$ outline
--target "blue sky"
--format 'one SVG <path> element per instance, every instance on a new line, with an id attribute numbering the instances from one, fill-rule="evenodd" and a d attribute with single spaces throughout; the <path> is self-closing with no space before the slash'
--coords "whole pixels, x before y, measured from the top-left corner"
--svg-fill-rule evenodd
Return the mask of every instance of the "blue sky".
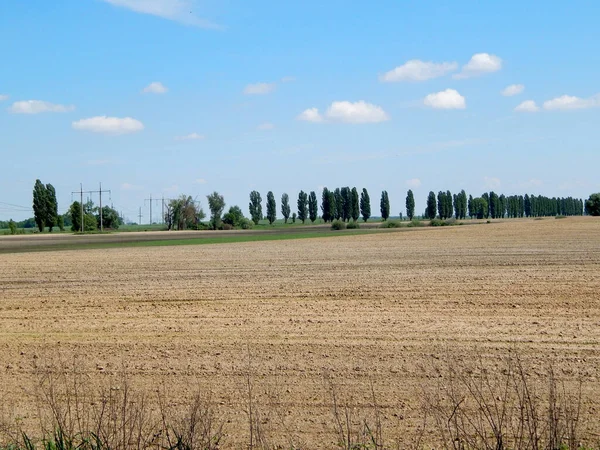
<path id="1" fill-rule="evenodd" d="M 145 223 L 149 220 L 146 198 L 190 194 L 206 204 L 206 195 L 215 190 L 223 194 L 228 206 L 236 204 L 247 210 L 249 191 L 288 193 L 295 203 L 298 192 L 345 186 L 367 187 L 376 212 L 381 189 L 389 191 L 392 214 L 404 212 L 406 189 L 413 188 L 420 213 L 429 191 L 464 189 L 475 196 L 492 189 L 505 194 L 522 193 L 584 197 L 600 190 L 600 126 L 600 30 L 597 25 L 600 3 L 593 1 L 380 1 L 372 2 L 345 1 L 137 0 L 13 0 L 0 2 L 0 148 L 1 154 L 0 219 L 29 217 L 32 213 L 5 204 L 29 207 L 35 178 L 56 186 L 61 212 L 66 210 L 81 182 L 85 189 L 97 189 L 99 182 L 112 191 L 112 204 L 133 221 L 142 205 Z"/>

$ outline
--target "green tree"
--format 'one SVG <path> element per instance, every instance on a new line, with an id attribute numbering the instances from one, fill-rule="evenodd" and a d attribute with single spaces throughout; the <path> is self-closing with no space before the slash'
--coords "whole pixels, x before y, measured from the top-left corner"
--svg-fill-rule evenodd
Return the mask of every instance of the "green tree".
<path id="1" fill-rule="evenodd" d="M 165 221 L 169 230 L 174 229 L 181 230 L 197 228 L 200 221 L 205 218 L 205 214 L 202 208 L 195 202 L 191 196 L 187 196 L 182 194 L 179 198 L 169 201 L 166 206 L 165 217 Z"/>
<path id="2" fill-rule="evenodd" d="M 474 212 L 477 218 L 478 219 L 482 219 L 488 217 L 488 209 L 489 207 L 486 199 L 486 198 L 482 197 L 484 196 L 473 199 L 473 204 Z"/>
<path id="3" fill-rule="evenodd" d="M 336 188 L 334 192 L 334 199 L 335 209 L 336 213 L 334 217 L 335 219 L 339 220 L 342 218 L 343 214 L 344 203 L 340 188 Z"/>
<path id="4" fill-rule="evenodd" d="M 308 202 L 309 219 L 310 219 L 312 223 L 314 223 L 318 216 L 318 203 L 316 193 L 312 190 L 309 195 Z"/>
<path id="5" fill-rule="evenodd" d="M 55 189 L 52 184 L 46 184 L 46 199 L 45 215 L 46 213 L 45 221 L 46 225 L 49 229 L 49 232 L 52 232 L 53 228 L 58 224 L 58 206 Z"/>
<path id="6" fill-rule="evenodd" d="M 229 207 L 228 212 L 224 214 L 222 219 L 223 223 L 227 224 L 235 228 L 242 227 L 244 223 L 247 219 L 244 216 L 242 211 L 240 207 L 236 205 Z"/>
<path id="7" fill-rule="evenodd" d="M 81 202 L 76 201 L 71 204 L 69 210 L 69 214 L 71 221 L 72 225 L 71 227 L 74 232 L 82 232 L 81 221 Z"/>
<path id="8" fill-rule="evenodd" d="M 8 223 L 8 225 L 9 231 L 11 235 L 15 235 L 17 232 L 17 227 L 15 222 L 13 221 L 15 220 L 10 219 Z"/>
<path id="9" fill-rule="evenodd" d="M 405 203 L 406 209 L 406 213 L 409 220 L 412 220 L 414 216 L 415 208 L 415 201 L 413 191 L 409 189 L 407 193 L 406 201 Z"/>
<path id="10" fill-rule="evenodd" d="M 284 217 L 284 221 L 287 225 L 287 222 L 290 216 L 291 210 L 289 203 L 289 197 L 287 193 L 283 193 L 281 199 L 281 210 L 282 216 Z"/>
<path id="11" fill-rule="evenodd" d="M 322 217 L 325 222 L 332 221 L 335 215 L 335 198 L 333 192 L 329 191 L 328 187 L 324 187 L 322 193 L 321 209 L 322 213 Z"/>
<path id="12" fill-rule="evenodd" d="M 359 195 L 357 190 L 354 186 L 351 191 L 351 215 L 352 219 L 356 222 L 360 216 L 360 208 Z"/>
<path id="13" fill-rule="evenodd" d="M 467 201 L 468 214 L 470 218 L 473 218 L 475 215 L 475 211 L 473 203 L 473 199 L 472 195 L 469 195 L 468 202 Z"/>
<path id="14" fill-rule="evenodd" d="M 490 200 L 489 195 L 486 191 L 485 193 L 483 193 L 481 197 L 485 202 L 487 206 L 488 209 L 485 211 L 484 218 L 489 218 L 490 213 L 489 209 L 490 205 Z"/>
<path id="15" fill-rule="evenodd" d="M 107 206 L 103 206 L 102 211 L 102 228 L 106 230 L 107 229 L 111 229 L 116 230 L 122 222 L 121 218 L 119 216 L 118 212 L 114 209 Z M 97 221 L 97 228 L 100 228 L 100 216 L 98 213 L 96 217 Z"/>
<path id="16" fill-rule="evenodd" d="M 435 219 L 436 215 L 436 197 L 434 192 L 430 191 L 428 195 L 426 213 L 427 211 L 427 218 L 431 220 Z"/>
<path id="17" fill-rule="evenodd" d="M 440 219 L 445 219 L 446 205 L 445 193 L 441 191 L 439 191 L 437 197 L 437 206 L 438 214 Z"/>
<path id="18" fill-rule="evenodd" d="M 448 189 L 445 194 L 445 210 L 444 208 L 445 214 L 445 218 L 447 219 L 452 217 L 453 213 L 453 198 L 451 193 Z"/>
<path id="19" fill-rule="evenodd" d="M 384 190 L 381 195 L 380 204 L 380 210 L 382 219 L 385 221 L 389 218 L 390 208 L 389 198 L 388 194 L 386 190 Z"/>
<path id="20" fill-rule="evenodd" d="M 48 215 L 47 209 L 48 205 L 48 193 L 46 188 L 42 182 L 38 179 L 37 179 L 34 186 L 33 193 L 33 204 L 34 218 L 37 226 L 40 232 L 43 232 L 45 228 Z"/>
<path id="21" fill-rule="evenodd" d="M 308 196 L 305 192 L 301 190 L 298 197 L 297 203 L 297 207 L 298 211 L 297 218 L 302 221 L 303 224 L 308 217 Z"/>
<path id="22" fill-rule="evenodd" d="M 367 222 L 371 215 L 371 212 L 370 197 L 366 188 L 363 188 L 360 198 L 360 212 L 362 216 L 364 222 Z"/>
<path id="23" fill-rule="evenodd" d="M 269 222 L 271 226 L 276 219 L 276 204 L 274 195 L 272 191 L 267 192 L 267 218 Z"/>
<path id="24" fill-rule="evenodd" d="M 588 199 L 585 203 L 585 210 L 587 215 L 594 216 L 600 216 L 600 193 L 595 193 L 590 195 Z"/>
<path id="25" fill-rule="evenodd" d="M 252 221 L 257 225 L 262 218 L 262 206 L 261 204 L 262 200 L 261 196 L 259 192 L 254 190 L 250 193 L 250 197 L 249 210 Z"/>
<path id="26" fill-rule="evenodd" d="M 342 217 L 341 217 L 343 221 L 348 221 L 351 217 L 352 210 L 352 206 L 351 191 L 349 187 L 341 187 L 342 209 Z"/>
<path id="27" fill-rule="evenodd" d="M 225 205 L 224 197 L 215 191 L 211 194 L 207 196 L 208 203 L 211 214 L 210 222 L 212 227 L 214 230 L 218 229 L 221 224 L 221 216 L 224 209 Z"/>

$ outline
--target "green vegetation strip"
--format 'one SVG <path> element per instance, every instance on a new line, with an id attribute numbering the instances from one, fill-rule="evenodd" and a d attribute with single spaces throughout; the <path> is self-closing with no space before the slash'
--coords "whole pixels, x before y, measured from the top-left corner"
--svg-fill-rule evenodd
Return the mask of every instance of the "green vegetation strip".
<path id="1" fill-rule="evenodd" d="M 292 233 L 259 233 L 251 235 L 239 235 L 174 239 L 141 240 L 137 241 L 109 242 L 95 242 L 81 243 L 77 242 L 42 246 L 29 246 L 6 248 L 0 248 L 0 253 L 17 253 L 47 251 L 79 250 L 121 248 L 174 246 L 189 245 L 228 244 L 246 242 L 266 241 L 289 240 L 315 238 L 321 238 L 358 235 L 364 235 L 384 232 L 384 230 L 364 230 L 334 231 L 327 229 L 326 230 Z"/>

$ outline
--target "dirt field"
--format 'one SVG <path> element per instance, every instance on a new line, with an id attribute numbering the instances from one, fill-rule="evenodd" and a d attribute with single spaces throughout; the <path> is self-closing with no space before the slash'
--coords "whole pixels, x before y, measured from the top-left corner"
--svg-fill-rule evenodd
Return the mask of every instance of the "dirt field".
<path id="1" fill-rule="evenodd" d="M 473 226 L 416 229 L 406 232 L 346 237 L 215 245 L 48 252 L 0 255 L 0 399 L 27 419 L 35 418 L 35 409 L 27 393 L 33 390 L 32 364 L 58 353 L 87 368 L 93 380 L 115 379 L 123 365 L 136 385 L 152 391 L 164 380 L 177 397 L 200 385 L 210 392 L 221 414 L 228 418 L 226 447 L 242 448 L 246 438 L 244 407 L 246 374 L 249 368 L 258 398 L 257 407 L 266 409 L 267 394 L 276 399 L 280 418 L 271 418 L 273 428 L 280 419 L 288 427 L 287 433 L 310 448 L 331 448 L 335 441 L 328 388 L 323 375 L 328 372 L 336 386 L 357 405 L 368 405 L 371 382 L 387 423 L 396 424 L 408 437 L 419 424 L 421 390 L 434 382 L 428 367 L 446 352 L 468 358 L 479 357 L 493 368 L 510 349 L 517 349 L 529 366 L 538 369 L 541 383 L 545 367 L 552 363 L 558 377 L 565 380 L 583 379 L 586 411 L 595 412 L 600 405 L 600 246 L 600 220 L 583 218 L 524 220 Z"/>

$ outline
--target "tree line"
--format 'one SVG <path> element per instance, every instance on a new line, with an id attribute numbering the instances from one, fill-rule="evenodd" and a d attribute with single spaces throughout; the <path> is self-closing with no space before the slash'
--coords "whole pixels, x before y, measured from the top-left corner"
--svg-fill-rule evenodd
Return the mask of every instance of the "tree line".
<path id="1" fill-rule="evenodd" d="M 428 193 L 422 219 L 464 219 L 468 218 L 487 219 L 553 216 L 576 216 L 586 214 L 600 217 L 600 193 L 591 194 L 587 201 L 571 197 L 548 197 L 540 195 L 499 195 L 493 191 L 484 193 L 477 197 L 468 196 L 464 190 L 454 195 L 448 190 Z M 203 222 L 206 216 L 201 206 L 190 196 L 183 195 L 166 203 L 164 218 L 167 228 L 180 230 L 209 228 L 213 229 L 250 228 L 265 219 L 272 225 L 277 219 L 277 203 L 273 192 L 269 191 L 266 196 L 266 214 L 263 213 L 261 194 L 255 190 L 250 193 L 249 209 L 250 219 L 245 218 L 240 206 L 231 206 L 225 214 L 225 199 L 217 191 L 207 196 L 210 218 L 208 225 Z M 50 232 L 56 227 L 63 229 L 70 226 L 73 231 L 92 231 L 100 228 L 100 219 L 104 229 L 117 229 L 124 221 L 112 207 L 104 206 L 101 211 L 90 201 L 83 204 L 74 201 L 65 215 L 59 215 L 55 188 L 50 184 L 44 184 L 37 178 L 33 190 L 33 207 L 34 217 L 20 222 L 0 222 L 0 228 L 38 228 L 41 232 L 48 228 Z M 294 213 L 288 193 L 282 193 L 280 200 L 280 212 L 285 222 L 299 220 L 303 223 L 309 220 L 313 223 L 320 218 L 325 222 L 369 220 L 372 216 L 371 198 L 366 188 L 360 190 L 346 186 L 333 189 L 323 188 L 319 201 L 315 191 L 299 191 Z M 381 219 L 385 221 L 390 217 L 390 202 L 388 192 L 384 190 L 380 194 L 379 210 Z M 407 219 L 419 218 L 415 215 L 415 198 L 412 190 L 407 190 L 405 202 Z"/>

